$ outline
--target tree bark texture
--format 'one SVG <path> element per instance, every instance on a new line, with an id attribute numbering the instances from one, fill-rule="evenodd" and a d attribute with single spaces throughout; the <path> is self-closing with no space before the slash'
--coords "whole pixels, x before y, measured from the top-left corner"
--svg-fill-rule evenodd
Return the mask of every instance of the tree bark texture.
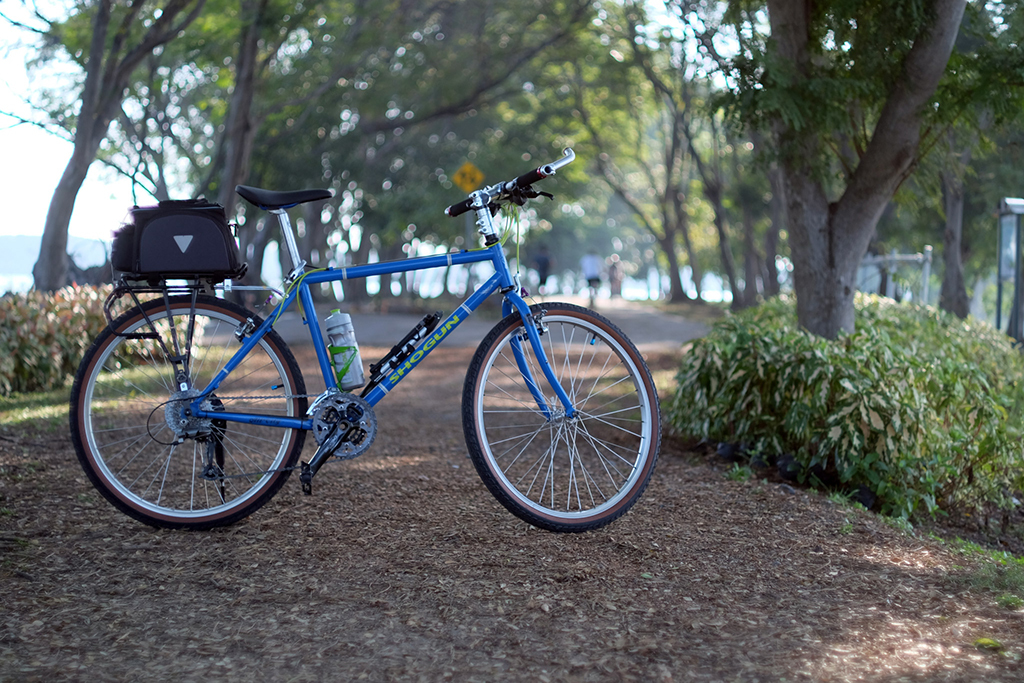
<path id="1" fill-rule="evenodd" d="M 833 339 L 841 332 L 854 330 L 854 296 L 856 271 L 887 202 L 911 172 L 918 157 L 923 114 L 945 70 L 964 10 L 965 0 L 935 0 L 931 24 L 917 36 L 902 65 L 900 76 L 891 88 L 869 142 L 839 199 L 831 203 L 813 161 L 822 157 L 818 137 L 794 130 L 778 119 L 774 129 L 777 144 L 786 151 L 781 162 L 788 217 L 799 323 L 814 334 Z M 776 56 L 792 64 L 796 80 L 807 78 L 809 27 L 812 0 L 768 0 L 773 44 Z"/>

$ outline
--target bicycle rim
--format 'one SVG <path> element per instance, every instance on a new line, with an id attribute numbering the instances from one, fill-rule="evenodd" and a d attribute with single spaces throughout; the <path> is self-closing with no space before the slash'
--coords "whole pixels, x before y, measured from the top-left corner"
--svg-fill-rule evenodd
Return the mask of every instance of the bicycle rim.
<path id="1" fill-rule="evenodd" d="M 171 403 L 182 399 L 174 378 L 174 368 L 163 348 L 153 339 L 130 339 L 108 333 L 87 353 L 73 391 L 73 432 L 81 463 L 98 489 L 121 510 L 141 521 L 158 526 L 202 528 L 231 523 L 255 510 L 273 495 L 283 482 L 301 450 L 305 432 L 215 420 L 188 426 L 201 435 L 182 439 L 169 423 L 177 413 Z M 277 336 L 267 336 L 242 360 L 203 407 L 207 409 L 281 416 L 301 416 L 305 409 L 304 387 L 293 357 Z M 186 349 L 190 303 L 179 299 L 170 306 L 181 350 L 190 357 L 189 371 L 192 387 L 205 388 L 240 347 L 233 330 L 245 317 L 244 310 L 222 301 L 203 297 L 196 306 L 192 345 Z M 161 301 L 144 304 L 156 330 L 174 354 L 166 308 Z M 137 310 L 114 322 L 122 333 L 146 333 L 152 329 Z"/>
<path id="2" fill-rule="evenodd" d="M 588 310 L 565 304 L 546 304 L 544 349 L 556 376 L 577 410 L 577 417 L 566 418 L 561 403 L 547 384 L 520 322 L 496 331 L 480 346 L 473 380 L 471 420 L 466 436 L 477 468 L 496 497 L 514 513 L 533 524 L 556 531 L 579 531 L 596 528 L 616 519 L 633 504 L 645 488 L 655 462 L 660 442 L 659 402 L 646 366 L 631 343 L 609 322 Z M 521 372 L 513 346 L 519 346 L 552 418 L 544 415 Z"/>

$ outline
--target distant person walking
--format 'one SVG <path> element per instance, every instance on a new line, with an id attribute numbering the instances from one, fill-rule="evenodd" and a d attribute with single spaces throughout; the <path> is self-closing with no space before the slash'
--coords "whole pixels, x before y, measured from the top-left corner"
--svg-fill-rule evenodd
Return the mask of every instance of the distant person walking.
<path id="1" fill-rule="evenodd" d="M 539 294 L 547 294 L 546 286 L 552 269 L 552 259 L 546 246 L 542 246 L 534 258 L 539 280 Z"/>
<path id="2" fill-rule="evenodd" d="M 623 265 L 618 254 L 613 254 L 609 257 L 608 264 L 608 274 L 610 289 L 610 295 L 613 299 L 621 296 L 624 271 Z"/>
<path id="3" fill-rule="evenodd" d="M 595 307 L 597 290 L 601 283 L 601 273 L 603 264 L 595 249 L 591 249 L 580 259 L 580 268 L 584 279 L 586 280 L 589 293 L 589 304 L 591 308 Z"/>

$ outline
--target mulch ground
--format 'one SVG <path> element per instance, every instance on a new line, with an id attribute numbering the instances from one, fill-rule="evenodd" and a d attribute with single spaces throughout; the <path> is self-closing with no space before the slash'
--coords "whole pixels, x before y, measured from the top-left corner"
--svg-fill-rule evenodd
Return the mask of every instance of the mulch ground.
<path id="1" fill-rule="evenodd" d="M 1024 613 L 996 606 L 995 595 L 968 590 L 961 578 L 973 559 L 889 527 L 878 517 L 774 480 L 730 481 L 715 460 L 690 454 L 668 438 L 650 488 L 630 513 L 607 528 L 582 535 L 559 535 L 531 529 L 491 499 L 467 458 L 460 421 L 461 383 L 471 350 L 441 348 L 377 408 L 381 430 L 371 451 L 359 459 L 328 464 L 314 482 L 314 496 L 302 497 L 296 477 L 267 506 L 233 527 L 198 533 L 155 531 L 119 514 L 90 487 L 75 458 L 65 425 L 42 422 L 0 426 L 0 681 L 126 680 L 619 681 L 743 680 L 886 681 L 1024 680 Z M 649 358 L 662 385 L 676 362 L 667 354 Z M 978 647 L 978 638 L 991 638 L 999 648 Z M 316 368 L 307 351 L 301 353 L 302 367 Z"/>

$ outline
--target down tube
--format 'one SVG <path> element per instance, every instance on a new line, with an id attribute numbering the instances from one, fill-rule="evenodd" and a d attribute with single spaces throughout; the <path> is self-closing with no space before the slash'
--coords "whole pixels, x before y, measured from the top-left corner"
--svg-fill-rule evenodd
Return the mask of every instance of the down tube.
<path id="1" fill-rule="evenodd" d="M 422 342 L 406 361 L 392 372 L 384 381 L 369 392 L 365 398 L 370 405 L 375 405 L 380 401 L 410 372 L 460 324 L 474 312 L 480 304 L 495 292 L 501 284 L 501 273 L 495 273 L 468 299 L 464 302 Z"/>

